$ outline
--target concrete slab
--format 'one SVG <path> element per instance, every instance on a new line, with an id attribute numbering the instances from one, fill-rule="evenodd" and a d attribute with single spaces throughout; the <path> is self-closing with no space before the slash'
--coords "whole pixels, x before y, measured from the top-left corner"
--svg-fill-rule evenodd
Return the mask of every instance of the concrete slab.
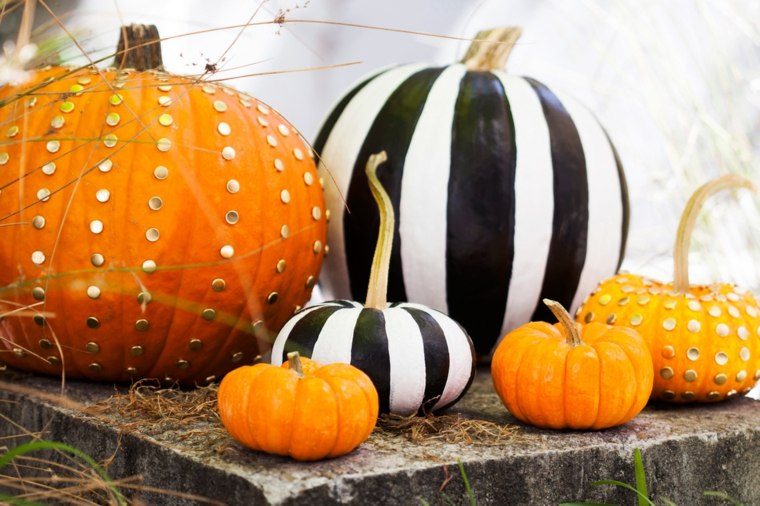
<path id="1" fill-rule="evenodd" d="M 315 463 L 301 463 L 249 451 L 228 438 L 212 414 L 176 427 L 134 423 L 139 411 L 127 417 L 107 410 L 92 414 L 92 407 L 113 395 L 115 386 L 69 381 L 62 396 L 58 379 L 29 376 L 0 375 L 0 445 L 12 446 L 24 438 L 1 438 L 29 431 L 42 433 L 46 439 L 70 443 L 100 460 L 110 459 L 107 470 L 113 478 L 142 475 L 144 485 L 198 495 L 226 504 L 322 505 L 327 504 L 469 504 L 468 496 L 456 462 L 461 462 L 478 504 L 521 505 L 547 505 L 576 500 L 633 504 L 633 493 L 607 486 L 592 486 L 593 480 L 613 479 L 634 483 L 632 457 L 635 447 L 642 450 L 652 495 L 684 505 L 727 504 L 719 499 L 703 496 L 704 491 L 722 491 L 747 505 L 760 503 L 760 402 L 749 398 L 739 398 L 719 404 L 687 407 L 651 406 L 625 426 L 598 432 L 569 432 L 545 431 L 518 424 L 503 408 L 491 385 L 487 370 L 482 370 L 468 395 L 452 411 L 471 418 L 518 426 L 513 436 L 497 445 L 436 442 L 414 443 L 402 435 L 377 432 L 355 452 L 337 459 Z M 143 491 L 139 498 L 147 504 L 202 504 L 197 500 Z"/>

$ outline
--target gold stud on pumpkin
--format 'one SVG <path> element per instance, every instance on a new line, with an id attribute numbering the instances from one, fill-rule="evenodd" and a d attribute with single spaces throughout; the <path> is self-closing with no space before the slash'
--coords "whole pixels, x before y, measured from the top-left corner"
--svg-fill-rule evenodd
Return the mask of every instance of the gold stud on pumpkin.
<path id="1" fill-rule="evenodd" d="M 218 409 L 222 423 L 234 439 L 249 448 L 278 455 L 288 455 L 295 459 L 307 461 L 336 457 L 350 452 L 367 439 L 375 426 L 378 414 L 378 395 L 370 379 L 360 370 L 350 365 L 337 363 L 322 366 L 307 358 L 300 357 L 297 352 L 288 353 L 288 361 L 280 366 L 261 363 L 236 369 L 225 376 L 218 389 Z"/>
<path id="2" fill-rule="evenodd" d="M 577 312 L 578 321 L 603 320 L 614 316 L 616 324 L 633 325 L 649 344 L 652 353 L 655 376 L 652 398 L 673 402 L 711 402 L 748 392 L 760 376 L 760 309 L 754 295 L 729 284 L 692 285 L 689 281 L 688 266 L 688 249 L 692 231 L 699 211 L 705 200 L 715 193 L 728 188 L 755 188 L 751 182 L 737 175 L 725 175 L 702 186 L 690 198 L 681 217 L 674 247 L 674 279 L 672 283 L 653 281 L 639 275 L 622 273 L 602 282 Z M 627 296 L 626 291 L 636 294 L 638 303 L 624 306 L 609 303 Z"/>
<path id="3" fill-rule="evenodd" d="M 541 428 L 564 429 L 601 429 L 623 424 L 635 416 L 644 408 L 650 395 L 653 380 L 652 361 L 647 345 L 639 334 L 631 328 L 592 322 L 585 325 L 576 322 L 559 303 L 547 299 L 543 301 L 560 322 L 554 325 L 543 322 L 530 322 L 508 333 L 496 348 L 491 365 L 492 378 L 496 391 L 510 413 L 519 420 Z"/>

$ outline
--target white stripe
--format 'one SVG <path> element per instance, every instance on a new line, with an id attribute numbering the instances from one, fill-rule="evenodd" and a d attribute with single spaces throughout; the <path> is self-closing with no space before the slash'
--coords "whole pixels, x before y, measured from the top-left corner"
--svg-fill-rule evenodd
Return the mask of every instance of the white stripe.
<path id="1" fill-rule="evenodd" d="M 295 325 L 304 317 L 311 312 L 319 308 L 321 306 L 312 306 L 301 311 L 289 319 L 279 332 L 272 346 L 270 361 L 272 365 L 281 365 L 283 361 L 282 359 L 285 345 Z"/>
<path id="2" fill-rule="evenodd" d="M 328 318 L 320 331 L 319 336 L 316 342 L 313 350 L 312 357 L 315 361 L 322 364 L 335 363 L 350 363 L 351 359 L 351 352 L 355 326 L 362 308 L 345 308 L 337 311 Z"/>
<path id="3" fill-rule="evenodd" d="M 553 171 L 549 131 L 540 101 L 527 80 L 501 72 L 494 72 L 504 85 L 514 123 L 516 151 L 514 254 L 509 290 L 509 297 L 503 320 L 501 335 L 529 321 L 539 301 L 553 229 Z"/>
<path id="4" fill-rule="evenodd" d="M 400 203 L 399 230 L 404 283 L 408 300 L 417 301 L 448 314 L 446 292 L 446 256 L 448 187 L 451 156 L 451 127 L 461 80 L 467 69 L 462 65 L 452 65 L 442 72 L 432 87 L 415 129 L 404 164 Z"/>
<path id="5" fill-rule="evenodd" d="M 448 350 L 449 368 L 445 386 L 440 398 L 432 408 L 433 411 L 449 404 L 459 397 L 467 386 L 473 373 L 473 353 L 468 335 L 453 319 L 439 312 L 418 304 L 404 304 L 403 307 L 411 307 L 424 311 L 434 318 L 443 331 Z"/>
<path id="6" fill-rule="evenodd" d="M 390 382 L 389 411 L 394 414 L 407 415 L 415 413 L 422 405 L 426 383 L 426 374 L 424 352 L 422 338 L 418 325 L 407 311 L 394 307 L 383 311 L 386 323 L 386 330 L 390 362 Z"/>
<path id="7" fill-rule="evenodd" d="M 344 298 L 351 298 L 350 288 L 344 241 L 344 222 L 345 204 L 354 165 L 364 141 L 377 115 L 392 92 L 412 74 L 426 66 L 423 65 L 407 65 L 390 70 L 369 82 L 348 104 L 331 131 L 321 154 L 322 159 L 326 165 L 325 188 L 326 207 L 331 210 L 331 219 L 328 224 L 328 231 L 330 254 L 325 257 L 320 285 L 327 299 Z"/>
<path id="8" fill-rule="evenodd" d="M 372 72 L 368 74 L 361 76 L 349 84 L 335 100 L 322 120 L 317 131 L 319 133 L 326 127 L 326 123 L 332 111 L 358 86 L 365 81 L 369 81 L 381 74 L 400 65 L 396 64 L 389 64 L 384 66 L 379 67 Z"/>
<path id="9" fill-rule="evenodd" d="M 579 133 L 586 163 L 589 198 L 588 204 L 589 218 L 588 222 L 586 256 L 576 292 L 569 311 L 572 315 L 587 296 L 601 280 L 615 274 L 620 252 L 622 229 L 622 209 L 619 177 L 612 148 L 600 124 L 588 109 L 572 98 L 557 94 L 561 102 L 570 115 Z"/>

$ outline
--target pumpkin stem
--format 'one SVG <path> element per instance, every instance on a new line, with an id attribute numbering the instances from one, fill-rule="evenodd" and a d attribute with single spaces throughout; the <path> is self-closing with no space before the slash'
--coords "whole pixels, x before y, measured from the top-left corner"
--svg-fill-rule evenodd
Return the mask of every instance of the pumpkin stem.
<path id="1" fill-rule="evenodd" d="M 565 330 L 566 338 L 567 343 L 572 346 L 577 346 L 582 344 L 579 328 L 579 324 L 574 320 L 563 306 L 558 302 L 546 298 L 542 301 L 551 311 L 562 325 Z"/>
<path id="2" fill-rule="evenodd" d="M 508 58 L 512 50 L 522 33 L 521 27 L 500 27 L 487 30 L 480 31 L 473 40 L 465 55 L 461 61 L 469 70 L 474 71 L 504 70 Z"/>
<path id="3" fill-rule="evenodd" d="M 20 22 L 15 49 L 16 55 L 25 47 L 30 44 L 36 5 L 36 0 L 25 0 L 24 6 Z"/>
<path id="4" fill-rule="evenodd" d="M 387 293 L 389 266 L 392 249 L 395 221 L 393 205 L 390 198 L 377 177 L 376 170 L 379 165 L 387 161 L 387 155 L 384 150 L 369 157 L 365 171 L 368 179 L 371 192 L 378 206 L 380 220 L 378 238 L 371 268 L 365 308 L 385 309 L 387 305 Z"/>
<path id="5" fill-rule="evenodd" d="M 302 364 L 299 353 L 296 351 L 287 353 L 288 362 L 290 369 L 295 372 L 299 379 L 304 377 Z"/>
<path id="6" fill-rule="evenodd" d="M 163 70 L 163 65 L 160 38 L 157 27 L 153 25 L 132 24 L 126 26 L 122 26 L 115 59 L 114 65 L 121 69 L 126 68 L 132 68 L 139 71 L 152 70 Z"/>
<path id="7" fill-rule="evenodd" d="M 673 289 L 677 292 L 687 292 L 689 288 L 688 257 L 688 251 L 692 233 L 698 214 L 706 200 L 714 194 L 725 189 L 736 188 L 746 188 L 755 192 L 756 188 L 753 182 L 741 176 L 734 174 L 725 174 L 703 185 L 696 190 L 689 199 L 681 216 L 674 246 L 674 276 Z"/>

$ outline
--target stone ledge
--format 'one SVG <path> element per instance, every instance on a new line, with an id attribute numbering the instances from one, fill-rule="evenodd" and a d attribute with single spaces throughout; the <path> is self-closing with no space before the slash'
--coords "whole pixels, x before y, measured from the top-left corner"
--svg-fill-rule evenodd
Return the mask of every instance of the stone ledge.
<path id="1" fill-rule="evenodd" d="M 518 430 L 508 443 L 495 446 L 456 444 L 434 441 L 418 444 L 401 437 L 380 437 L 375 434 L 354 453 L 337 459 L 315 463 L 302 463 L 250 451 L 229 440 L 223 441 L 224 451 L 196 444 L 217 427 L 208 422 L 151 435 L 124 428 L 124 424 L 113 423 L 86 412 L 86 408 L 113 395 L 115 386 L 68 381 L 62 397 L 59 380 L 34 376 L 0 377 L 0 434 L 11 435 L 22 433 L 10 420 L 31 432 L 43 431 L 45 438 L 71 444 L 100 460 L 113 457 L 107 469 L 113 478 L 142 475 L 146 485 L 207 497 L 228 504 L 275 504 L 279 505 L 348 504 L 443 504 L 447 502 L 440 490 L 456 504 L 467 504 L 466 493 L 456 462 L 462 462 L 479 505 L 548 505 L 570 500 L 587 500 L 631 504 L 634 495 L 612 487 L 593 487 L 592 481 L 609 478 L 633 483 L 632 455 L 635 448 L 642 448 L 652 495 L 666 497 L 680 505 L 725 504 L 719 500 L 702 496 L 705 490 L 719 490 L 747 504 L 760 504 L 760 403 L 747 397 L 713 405 L 695 406 L 648 406 L 638 417 L 622 427 L 598 432 L 567 432 L 545 431 L 518 424 L 502 406 L 491 385 L 487 371 L 482 370 L 466 397 L 452 411 L 467 417 L 518 425 Z M 139 496 L 148 504 L 195 504 L 177 497 L 144 493 Z M 0 439 L 6 445 L 20 438 Z"/>

